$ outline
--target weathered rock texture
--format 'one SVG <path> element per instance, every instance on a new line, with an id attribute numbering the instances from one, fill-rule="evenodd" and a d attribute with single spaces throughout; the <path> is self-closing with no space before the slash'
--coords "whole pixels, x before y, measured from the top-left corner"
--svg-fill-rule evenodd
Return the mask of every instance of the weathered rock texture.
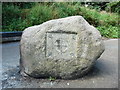
<path id="1" fill-rule="evenodd" d="M 101 36 L 98 30 L 92 26 L 81 16 L 72 16 L 70 17 L 53 20 L 48 21 L 40 25 L 33 26 L 25 29 L 22 36 L 21 43 L 21 72 L 33 77 L 48 77 L 50 76 L 65 79 L 73 79 L 81 76 L 85 74 L 91 68 L 94 63 L 100 56 L 103 52 L 104 51 L 104 47 L 103 43 L 101 39 Z"/>

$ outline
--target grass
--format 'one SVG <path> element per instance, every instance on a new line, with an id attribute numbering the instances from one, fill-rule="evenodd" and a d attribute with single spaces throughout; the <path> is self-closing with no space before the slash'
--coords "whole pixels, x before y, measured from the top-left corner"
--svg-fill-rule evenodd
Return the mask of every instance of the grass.
<path id="1" fill-rule="evenodd" d="M 16 6 L 11 5 L 5 5 L 3 4 L 2 16 L 3 20 L 2 28 L 3 30 L 1 31 L 22 31 L 27 27 L 35 25 L 38 25 L 46 21 L 53 19 L 61 18 L 71 16 L 80 15 L 84 17 L 89 23 L 97 28 L 100 32 L 102 36 L 110 38 L 117 38 L 118 36 L 118 30 L 120 30 L 119 23 L 120 19 L 118 14 L 116 13 L 108 13 L 104 11 L 101 12 L 94 9 L 87 8 L 83 6 L 78 2 L 74 3 L 70 3 L 65 2 L 59 3 L 44 3 L 40 2 L 42 3 L 37 3 L 30 8 L 22 8 L 22 9 Z"/>

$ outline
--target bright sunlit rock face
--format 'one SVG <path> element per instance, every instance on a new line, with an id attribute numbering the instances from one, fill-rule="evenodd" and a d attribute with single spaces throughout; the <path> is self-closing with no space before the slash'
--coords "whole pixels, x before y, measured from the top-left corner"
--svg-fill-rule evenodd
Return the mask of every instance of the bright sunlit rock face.
<path id="1" fill-rule="evenodd" d="M 65 79 L 70 79 L 77 78 L 83 75 L 88 72 L 88 70 L 92 67 L 94 63 L 100 56 L 103 53 L 104 49 L 104 45 L 102 41 L 101 36 L 98 30 L 94 27 L 90 25 L 89 24 L 82 16 L 72 16 L 70 17 L 52 20 L 46 22 L 40 25 L 33 26 L 25 29 L 22 36 L 21 43 L 21 72 L 31 76 L 34 77 L 51 77 L 49 76 Z"/>

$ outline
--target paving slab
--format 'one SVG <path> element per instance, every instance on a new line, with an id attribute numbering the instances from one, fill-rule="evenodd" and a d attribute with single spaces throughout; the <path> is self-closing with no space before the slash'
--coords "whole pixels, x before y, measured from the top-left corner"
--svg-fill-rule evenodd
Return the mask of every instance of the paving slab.
<path id="1" fill-rule="evenodd" d="M 116 39 L 111 39 L 107 40 L 104 40 L 105 44 L 105 51 L 102 55 L 96 62 L 94 66 L 88 74 L 81 78 L 80 78 L 73 80 L 65 80 L 57 79 L 53 81 L 52 82 L 49 78 L 43 79 L 44 78 L 38 79 L 37 79 L 29 77 L 22 77 L 19 72 L 19 61 L 20 57 L 19 48 L 19 42 L 15 42 L 0 44 L 0 50 L 2 50 L 2 55 L 0 54 L 2 58 L 2 67 L 0 67 L 0 72 L 2 69 L 2 75 L 0 75 L 1 78 L 2 76 L 2 88 L 118 88 L 118 40 Z"/>

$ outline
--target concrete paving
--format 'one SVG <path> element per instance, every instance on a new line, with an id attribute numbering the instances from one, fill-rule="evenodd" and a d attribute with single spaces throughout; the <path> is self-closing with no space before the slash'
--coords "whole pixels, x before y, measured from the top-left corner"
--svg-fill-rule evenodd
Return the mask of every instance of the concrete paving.
<path id="1" fill-rule="evenodd" d="M 2 69 L 2 88 L 117 88 L 118 86 L 118 40 L 116 39 L 111 39 L 109 40 L 105 40 L 105 51 L 102 55 L 96 62 L 92 70 L 85 76 L 81 78 L 79 78 L 75 80 L 63 80 L 57 79 L 54 81 L 50 81 L 49 78 L 45 79 L 36 79 L 29 77 L 22 77 L 19 73 L 19 57 L 20 59 L 19 50 L 19 42 L 8 43 L 0 44 L 0 48 L 2 51 L 2 68 L 0 68 L 0 72 Z M 0 76 L 1 78 L 1 74 Z"/>

